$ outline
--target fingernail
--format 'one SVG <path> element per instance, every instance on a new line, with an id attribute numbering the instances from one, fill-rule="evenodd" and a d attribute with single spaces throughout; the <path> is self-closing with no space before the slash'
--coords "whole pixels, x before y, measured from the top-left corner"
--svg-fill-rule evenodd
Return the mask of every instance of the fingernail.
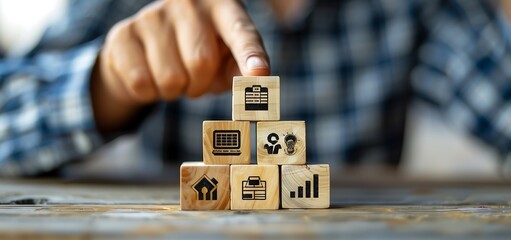
<path id="1" fill-rule="evenodd" d="M 246 65 L 249 70 L 253 70 L 265 68 L 268 68 L 268 64 L 261 58 L 257 56 L 252 56 L 248 58 L 246 62 Z"/>

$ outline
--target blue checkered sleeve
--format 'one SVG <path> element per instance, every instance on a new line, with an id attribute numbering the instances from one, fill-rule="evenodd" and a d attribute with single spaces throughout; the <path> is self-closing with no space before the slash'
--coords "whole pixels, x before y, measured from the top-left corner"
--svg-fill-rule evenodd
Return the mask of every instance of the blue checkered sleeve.
<path id="1" fill-rule="evenodd" d="M 94 0 L 86 1 L 72 0 L 68 4 L 69 8 L 65 17 L 48 27 L 43 37 L 36 47 L 27 55 L 19 58 L 0 58 L 0 175 L 9 176 L 35 175 L 53 170 L 70 161 L 83 158 L 105 141 L 96 130 L 89 92 L 89 80 L 98 52 L 102 45 L 104 36 L 115 23 L 133 14 L 150 1 L 128 1 Z"/>
<path id="2" fill-rule="evenodd" d="M 47 53 L 38 55 L 32 58 L 10 59 L 0 61 L 0 174 L 13 176 L 26 175 L 33 175 L 51 170 L 67 161 L 77 158 L 89 153 L 102 142 L 94 127 L 93 112 L 91 106 L 89 92 L 89 76 L 102 41 L 99 39 L 68 51 Z"/>
<path id="3" fill-rule="evenodd" d="M 419 51 L 419 63 L 412 74 L 413 79 L 412 83 L 419 96 L 438 107 L 460 130 L 469 132 L 488 144 L 496 148 L 503 157 L 511 153 L 511 41 L 506 37 L 510 30 L 509 23 L 502 13 L 499 17 L 498 10 L 490 1 L 470 1 L 455 0 L 441 2 L 439 11 L 426 12 L 422 20 L 427 31 L 426 40 Z"/>

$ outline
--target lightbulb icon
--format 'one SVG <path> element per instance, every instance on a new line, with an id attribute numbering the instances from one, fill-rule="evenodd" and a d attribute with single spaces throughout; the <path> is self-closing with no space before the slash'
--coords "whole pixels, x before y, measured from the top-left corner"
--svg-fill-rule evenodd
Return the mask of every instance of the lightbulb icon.
<path id="1" fill-rule="evenodd" d="M 295 145 L 296 147 L 297 137 L 292 133 L 287 133 L 284 137 L 284 142 L 286 146 L 285 150 L 284 148 L 286 154 L 289 155 L 294 155 L 296 152 Z"/>

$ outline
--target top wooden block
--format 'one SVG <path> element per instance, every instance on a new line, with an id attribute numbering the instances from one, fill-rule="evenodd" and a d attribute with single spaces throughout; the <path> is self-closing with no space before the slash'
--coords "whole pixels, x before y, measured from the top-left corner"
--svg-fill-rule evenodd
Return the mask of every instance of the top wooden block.
<path id="1" fill-rule="evenodd" d="M 262 121 L 276 121 L 280 120 L 280 78 L 277 76 L 253 76 L 247 77 L 241 76 L 233 77 L 233 97 L 232 101 L 233 107 L 232 120 Z"/>

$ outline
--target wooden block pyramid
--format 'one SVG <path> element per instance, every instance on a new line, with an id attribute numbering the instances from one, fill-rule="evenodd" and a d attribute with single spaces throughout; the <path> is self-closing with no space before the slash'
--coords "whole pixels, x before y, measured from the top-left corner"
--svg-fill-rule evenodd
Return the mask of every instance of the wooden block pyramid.
<path id="1" fill-rule="evenodd" d="M 233 121 L 203 121 L 203 162 L 187 162 L 182 164 L 180 172 L 180 204 L 182 210 L 272 210 L 282 208 L 328 208 L 330 204 L 330 169 L 328 164 L 306 164 L 306 129 L 304 121 L 280 121 L 280 79 L 276 76 L 267 77 L 233 77 Z M 250 122 L 257 122 L 256 128 L 257 140 L 257 164 L 251 164 Z"/>

